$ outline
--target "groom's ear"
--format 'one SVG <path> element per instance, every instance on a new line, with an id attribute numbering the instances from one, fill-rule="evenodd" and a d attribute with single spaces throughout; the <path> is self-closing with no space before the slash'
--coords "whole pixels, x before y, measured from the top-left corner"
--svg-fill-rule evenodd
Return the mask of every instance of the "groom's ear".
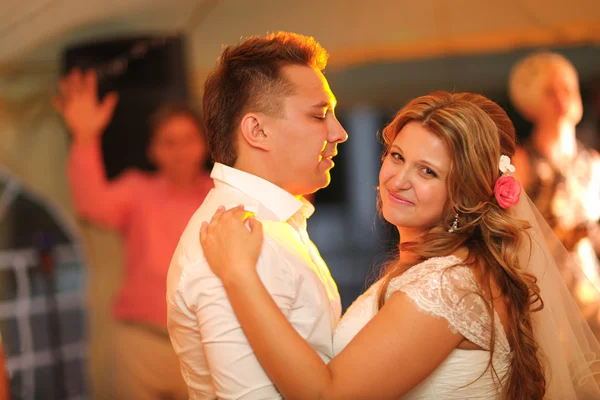
<path id="1" fill-rule="evenodd" d="M 263 113 L 248 113 L 243 116 L 240 125 L 242 140 L 245 140 L 249 146 L 266 151 L 270 151 L 271 149 L 269 145 L 269 136 L 266 132 L 265 126 L 267 118 Z"/>

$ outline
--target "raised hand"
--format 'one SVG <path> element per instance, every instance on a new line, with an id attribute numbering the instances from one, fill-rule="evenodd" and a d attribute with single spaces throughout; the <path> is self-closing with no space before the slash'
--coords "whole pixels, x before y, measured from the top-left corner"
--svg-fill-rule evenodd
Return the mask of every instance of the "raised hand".
<path id="1" fill-rule="evenodd" d="M 95 138 L 102 134 L 112 118 L 118 99 L 118 95 L 114 92 L 107 94 L 102 101 L 98 101 L 97 84 L 97 76 L 94 70 L 90 70 L 85 73 L 78 69 L 73 69 L 67 76 L 60 81 L 59 86 L 59 94 L 53 100 L 53 105 L 62 115 L 67 125 L 77 140 L 87 140 Z"/>
<path id="2" fill-rule="evenodd" d="M 200 242 L 211 269 L 221 280 L 236 279 L 249 272 L 254 271 L 261 251 L 263 240 L 262 224 L 241 206 L 226 211 L 220 206 L 209 223 L 203 222 L 200 232 Z"/>

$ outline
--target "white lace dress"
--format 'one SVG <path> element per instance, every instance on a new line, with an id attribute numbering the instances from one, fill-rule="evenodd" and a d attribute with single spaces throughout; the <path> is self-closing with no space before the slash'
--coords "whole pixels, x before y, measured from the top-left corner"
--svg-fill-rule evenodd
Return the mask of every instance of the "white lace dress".
<path id="1" fill-rule="evenodd" d="M 478 287 L 470 268 L 460 265 L 461 260 L 453 256 L 430 259 L 413 267 L 402 275 L 393 279 L 390 283 L 386 293 L 386 299 L 396 291 L 401 291 L 412 300 L 417 307 L 424 312 L 447 320 L 451 329 L 486 350 L 453 350 L 444 362 L 427 378 L 403 397 L 403 399 L 502 399 L 501 392 L 507 380 L 511 354 L 509 344 L 498 315 L 494 313 L 496 333 L 493 365 L 500 379 L 500 388 L 490 369 L 481 377 L 489 362 L 489 342 L 492 328 L 485 304 L 481 298 L 473 293 Z M 381 281 L 373 285 L 351 305 L 338 325 L 334 335 L 334 353 L 339 354 L 343 349 L 377 312 L 377 299 Z"/>

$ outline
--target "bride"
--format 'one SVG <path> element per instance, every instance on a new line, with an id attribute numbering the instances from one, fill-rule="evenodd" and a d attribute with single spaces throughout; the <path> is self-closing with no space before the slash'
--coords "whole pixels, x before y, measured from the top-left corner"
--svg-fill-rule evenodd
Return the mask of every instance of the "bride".
<path id="1" fill-rule="evenodd" d="M 555 260 L 546 243 L 550 240 L 544 223 L 514 177 L 510 159 L 515 149 L 515 129 L 504 111 L 495 103 L 477 94 L 437 92 L 410 101 L 383 131 L 385 150 L 379 178 L 379 197 L 382 216 L 399 230 L 400 238 L 400 257 L 383 270 L 381 278 L 354 302 L 338 325 L 333 340 L 336 357 L 326 365 L 285 319 L 263 286 L 255 270 L 263 239 L 261 223 L 253 218 L 243 221 L 244 209 L 219 210 L 209 224 L 204 223 L 200 234 L 203 251 L 215 274 L 221 278 L 238 319 L 264 369 L 286 399 L 495 399 L 571 399 L 600 398 L 600 390 L 594 378 L 600 348 L 578 313 L 559 276 Z"/>

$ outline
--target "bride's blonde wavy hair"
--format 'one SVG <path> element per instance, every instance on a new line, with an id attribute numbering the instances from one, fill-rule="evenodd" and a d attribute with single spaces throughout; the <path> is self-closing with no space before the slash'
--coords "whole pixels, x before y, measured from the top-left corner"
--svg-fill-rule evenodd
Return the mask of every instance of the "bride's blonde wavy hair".
<path id="1" fill-rule="evenodd" d="M 451 93 L 440 91 L 414 99 L 398 112 L 394 119 L 382 132 L 385 159 L 392 143 L 400 131 L 408 122 L 417 121 L 444 142 L 452 160 L 446 183 L 448 198 L 441 220 L 416 241 L 400 244 L 400 254 L 408 252 L 417 257 L 416 264 L 430 258 L 450 255 L 463 247 L 469 251 L 465 261 L 480 279 L 481 297 L 485 300 L 491 317 L 494 311 L 491 281 L 495 282 L 507 302 L 510 325 L 508 337 L 513 355 L 505 394 L 507 399 L 543 399 L 546 383 L 540 352 L 533 333 L 531 313 L 543 307 L 535 277 L 525 272 L 519 262 L 516 250 L 526 242 L 525 231 L 529 227 L 526 222 L 514 218 L 495 201 L 493 191 L 495 182 L 501 174 L 499 163 L 501 155 L 513 156 L 515 149 L 515 132 L 513 124 L 503 109 L 492 101 L 480 95 L 468 93 Z M 407 265 L 399 258 L 384 269 L 378 304 L 383 306 L 389 282 L 415 264 Z M 492 360 L 495 338 L 492 328 L 490 361 L 488 367 L 493 369 Z M 459 217 L 458 229 L 448 233 L 456 213 Z"/>

